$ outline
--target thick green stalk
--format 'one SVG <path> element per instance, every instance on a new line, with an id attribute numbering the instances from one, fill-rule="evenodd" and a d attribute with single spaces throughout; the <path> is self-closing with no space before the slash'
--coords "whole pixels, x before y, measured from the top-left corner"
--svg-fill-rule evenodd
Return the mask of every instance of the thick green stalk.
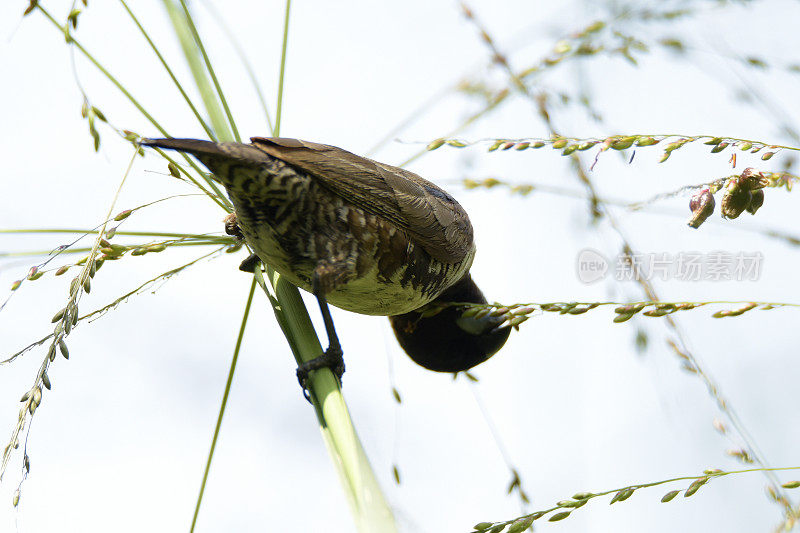
<path id="1" fill-rule="evenodd" d="M 358 530 L 364 533 L 392 533 L 396 531 L 393 514 L 385 498 L 354 427 L 338 381 L 329 368 L 324 368 L 311 373 L 309 380 L 309 390 L 323 437 L 338 472 Z M 273 306 L 280 325 L 293 347 L 293 352 L 298 365 L 322 354 L 322 349 L 298 289 L 270 268 L 267 273 L 275 293 Z M 264 290 L 269 294 L 261 274 L 258 270 L 255 277 Z"/>
<path id="2" fill-rule="evenodd" d="M 326 444 L 339 473 L 358 529 L 363 532 L 394 532 L 396 529 L 391 511 L 382 494 L 376 478 L 357 436 L 337 380 L 329 369 L 325 368 L 311 373 L 309 390 Z M 260 271 L 256 271 L 256 278 L 268 296 L 280 326 L 298 363 L 312 359 L 322 354 L 322 348 L 298 290 L 267 265 L 267 274 L 276 296 L 271 295 Z M 207 56 L 202 49 L 197 31 L 187 11 L 179 17 L 171 13 L 177 31 L 183 43 L 190 33 L 194 36 L 191 46 L 186 41 L 184 51 L 190 64 L 199 62 L 198 53 L 202 54 L 210 73 L 211 69 Z M 224 101 L 217 82 L 218 93 L 214 94 L 203 70 L 192 67 L 193 72 L 209 116 L 222 118 Z M 278 104 L 274 135 L 279 136 L 286 54 L 288 42 L 290 0 L 287 0 L 281 61 L 280 85 L 278 91 Z M 217 129 L 216 121 L 211 120 L 220 141 L 232 140 L 230 129 Z M 236 131 L 234 122 L 225 105 L 232 130 Z M 169 0 L 163 0 L 168 7 L 173 3 Z"/>

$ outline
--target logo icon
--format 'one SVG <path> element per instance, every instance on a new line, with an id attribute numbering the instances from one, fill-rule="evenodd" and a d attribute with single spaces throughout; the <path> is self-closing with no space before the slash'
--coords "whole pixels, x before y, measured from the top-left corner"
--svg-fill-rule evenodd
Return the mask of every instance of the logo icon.
<path id="1" fill-rule="evenodd" d="M 577 261 L 577 271 L 578 279 L 582 282 L 588 284 L 594 283 L 604 278 L 609 268 L 609 264 L 606 258 L 601 254 L 595 250 L 586 248 L 578 254 Z"/>

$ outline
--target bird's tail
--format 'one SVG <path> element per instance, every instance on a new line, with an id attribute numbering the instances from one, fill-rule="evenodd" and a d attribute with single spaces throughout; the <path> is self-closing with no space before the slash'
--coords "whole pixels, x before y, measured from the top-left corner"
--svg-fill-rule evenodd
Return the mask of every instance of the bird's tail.
<path id="1" fill-rule="evenodd" d="M 262 151 L 249 144 L 230 142 L 220 143 L 196 139 L 178 138 L 163 138 L 161 139 L 141 139 L 140 144 L 144 146 L 173 150 L 192 154 L 202 161 L 207 166 L 206 160 L 217 158 L 233 159 L 257 165 L 261 163 L 270 161 L 269 156 Z"/>
<path id="2" fill-rule="evenodd" d="M 149 139 L 146 138 L 139 141 L 142 146 L 154 147 L 190 153 L 196 155 L 220 155 L 223 153 L 218 144 L 214 142 L 195 139 L 175 138 Z"/>
<path id="3" fill-rule="evenodd" d="M 139 143 L 143 146 L 174 150 L 184 153 L 188 153 L 194 156 L 211 171 L 212 175 L 227 188 L 236 188 L 247 173 L 235 173 L 231 170 L 246 167 L 256 169 L 265 164 L 272 164 L 274 160 L 268 154 L 249 144 L 230 142 L 220 143 L 196 139 L 174 138 L 166 138 L 162 139 L 142 139 Z"/>

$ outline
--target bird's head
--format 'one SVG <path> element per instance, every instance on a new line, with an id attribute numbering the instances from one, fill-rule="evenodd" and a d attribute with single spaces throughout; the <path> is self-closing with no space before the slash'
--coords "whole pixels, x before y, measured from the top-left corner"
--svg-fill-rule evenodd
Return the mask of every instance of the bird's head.
<path id="1" fill-rule="evenodd" d="M 397 340 L 406 353 L 418 364 L 430 370 L 442 372 L 457 372 L 467 370 L 485 361 L 502 348 L 510 334 L 510 327 L 497 328 L 503 322 L 502 318 L 487 316 L 477 318 L 473 316 L 465 318 L 463 309 L 450 306 L 431 316 L 427 316 L 420 310 L 389 317 Z M 468 273 L 457 283 L 438 296 L 432 303 L 458 302 L 483 304 L 487 301 Z"/>

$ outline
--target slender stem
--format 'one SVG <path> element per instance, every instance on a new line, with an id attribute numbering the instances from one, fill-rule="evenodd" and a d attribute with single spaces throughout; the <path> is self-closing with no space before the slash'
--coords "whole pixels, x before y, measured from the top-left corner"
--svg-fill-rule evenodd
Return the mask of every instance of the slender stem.
<path id="1" fill-rule="evenodd" d="M 95 320 L 112 309 L 123 303 L 128 301 L 130 297 L 138 294 L 158 281 L 163 281 L 197 263 L 223 251 L 221 248 L 207 253 L 191 261 L 180 266 L 161 273 L 157 276 L 146 281 L 131 291 L 122 295 L 110 303 L 102 307 L 88 313 L 78 318 L 79 323 L 93 317 Z M 43 338 L 30 344 L 4 360 L 0 360 L 0 365 L 11 363 L 17 358 L 32 348 L 40 345 L 53 337 L 55 333 L 51 333 Z"/>
<path id="2" fill-rule="evenodd" d="M 680 140 L 685 144 L 705 139 L 712 140 L 716 139 L 714 146 L 720 145 L 723 141 L 732 146 L 737 143 L 750 143 L 753 148 L 772 150 L 781 149 L 795 151 L 800 151 L 800 147 L 787 145 L 769 143 L 761 140 L 706 134 L 658 133 L 621 133 L 600 137 L 589 137 L 585 138 L 556 134 L 550 137 L 489 138 L 483 138 L 469 141 L 462 139 L 454 139 L 450 137 L 455 133 L 450 133 L 440 138 L 444 143 L 443 145 L 454 146 L 447 141 L 458 141 L 458 148 L 485 143 L 499 143 L 508 141 L 517 143 L 524 142 L 534 142 L 538 141 L 550 145 L 557 140 L 565 140 L 572 144 L 579 144 L 589 142 L 599 143 L 616 140 L 629 139 L 633 142 L 642 139 L 653 140 L 657 142 L 643 146 L 632 144 L 630 149 L 639 149 L 653 147 L 662 148 L 666 145 L 659 145 L 663 140 L 670 139 Z M 455 131 L 463 130 L 466 122 L 458 126 Z M 487 108 L 472 116 L 477 116 L 485 112 Z M 429 145 L 430 141 L 420 141 L 419 144 L 425 143 Z"/>
<path id="3" fill-rule="evenodd" d="M 219 434 L 227 403 L 244 334 L 256 287 L 256 283 L 255 278 L 253 278 L 249 292 L 246 305 L 229 370 L 225 388 L 217 419 L 212 441 L 207 460 L 198 497 L 196 504 L 190 529 L 190 533 L 194 531 L 202 500 Z"/>
<path id="4" fill-rule="evenodd" d="M 236 142 L 240 142 L 241 138 L 219 82 L 206 52 L 199 34 L 191 16 L 188 8 L 184 0 L 179 0 L 186 16 L 186 21 L 195 41 L 198 49 L 203 57 L 204 63 L 214 85 L 226 115 Z"/>
<path id="5" fill-rule="evenodd" d="M 200 115 L 197 109 L 170 68 L 150 37 L 137 18 L 130 9 L 125 0 L 119 0 L 139 30 L 154 52 L 165 69 L 187 104 L 211 140 L 216 140 L 214 133 L 204 120 Z"/>
<path id="6" fill-rule="evenodd" d="M 210 12 L 217 23 L 229 39 L 246 71 L 264 113 L 267 123 L 269 131 L 273 131 L 274 128 L 272 120 L 264 94 L 258 82 L 257 77 L 247 56 L 236 36 L 225 22 L 223 17 L 210 1 L 204 1 L 202 5 Z"/>
<path id="7" fill-rule="evenodd" d="M 232 141 L 233 137 L 227 119 L 224 114 L 217 95 L 209 78 L 207 69 L 198 50 L 197 40 L 190 29 L 189 20 L 191 16 L 176 0 L 162 0 L 184 55 L 186 62 L 204 105 L 217 141 Z"/>
<path id="8" fill-rule="evenodd" d="M 107 70 L 70 34 L 70 43 L 83 53 L 86 58 L 95 65 L 95 67 L 103 73 L 137 109 L 157 128 L 162 135 L 169 136 L 166 131 L 125 88 L 111 73 Z M 63 34 L 65 30 L 63 26 L 59 24 L 41 4 L 37 4 L 37 7 Z"/>
<path id="9" fill-rule="evenodd" d="M 446 87 L 432 96 L 407 115 L 401 122 L 396 125 L 369 149 L 364 155 L 371 158 L 376 152 L 391 141 L 396 139 L 399 134 L 418 119 L 426 115 L 431 108 L 454 90 L 453 87 Z"/>
<path id="10" fill-rule="evenodd" d="M 99 235 L 94 244 L 90 254 L 79 275 L 74 278 L 75 290 L 71 290 L 67 304 L 64 308 L 65 311 L 56 324 L 50 349 L 54 354 L 58 340 L 62 341 L 70 333 L 70 329 L 65 325 L 77 315 L 78 303 L 84 291 L 84 285 L 90 277 L 90 273 L 100 248 L 100 240 Z M 17 446 L 20 434 L 24 429 L 29 414 L 33 417 L 36 406 L 32 405 L 33 399 L 37 396 L 31 393 L 26 403 L 23 404 L 17 424 L 12 433 L 9 443 L 5 448 L 0 461 L 0 481 L 6 469 L 12 453 Z M 110 218 L 135 161 L 138 150 L 134 150 L 129 163 L 114 195 L 102 228 L 104 232 Z M 49 351 L 40 366 L 30 391 L 39 390 L 50 365 Z M 27 426 L 30 430 L 30 421 Z"/>
<path id="11" fill-rule="evenodd" d="M 154 148 L 160 155 L 169 162 L 174 164 L 187 179 L 227 212 L 232 212 L 232 204 L 228 198 L 221 192 L 215 181 L 211 179 L 210 175 L 202 170 L 193 159 L 184 153 L 180 154 L 189 164 L 203 179 L 214 192 L 214 195 L 208 191 L 188 172 L 163 150 L 159 148 Z"/>
<path id="12" fill-rule="evenodd" d="M 282 112 L 282 105 L 284 85 L 284 79 L 288 40 L 291 0 L 286 0 L 284 27 L 281 56 L 277 105 L 275 128 L 273 135 L 277 137 L 280 135 L 280 131 Z"/>
<path id="13" fill-rule="evenodd" d="M 728 471 L 707 472 L 700 475 L 690 475 L 675 477 L 654 482 L 636 484 L 595 493 L 590 493 L 580 500 L 586 500 L 586 501 L 600 497 L 606 496 L 626 490 L 636 490 L 653 487 L 680 481 L 696 480 L 705 478 L 709 479 L 720 478 L 725 476 L 755 472 L 769 473 L 783 471 L 800 470 L 800 466 L 794 466 L 790 467 L 761 467 Z M 572 512 L 574 507 L 559 505 L 558 505 L 506 521 L 492 523 L 496 526 L 503 524 L 507 525 L 515 522 L 523 518 L 533 517 L 538 518 L 557 510 Z"/>
<path id="14" fill-rule="evenodd" d="M 448 138 L 462 131 L 475 122 L 494 109 L 507 99 L 510 93 L 507 91 L 501 91 L 481 110 L 468 117 L 459 125 L 446 134 L 443 138 Z M 409 164 L 425 154 L 428 148 L 423 148 L 398 165 L 403 167 Z"/>
<path id="15" fill-rule="evenodd" d="M 163 136 L 167 137 L 171 136 L 167 132 L 155 119 L 111 73 L 102 65 L 70 34 L 70 43 L 74 45 L 101 73 L 105 75 L 136 108 Z M 58 28 L 61 33 L 65 33 L 65 28 L 56 21 L 45 8 L 38 4 L 37 9 Z M 193 160 L 185 154 L 182 154 L 185 160 L 201 175 L 205 175 Z M 190 177 L 195 184 L 217 203 L 221 205 L 219 198 L 216 198 L 199 185 L 194 179 Z M 224 199 L 214 184 L 210 181 L 210 186 Z"/>
<path id="16" fill-rule="evenodd" d="M 93 230 L 74 228 L 48 228 L 46 229 L 0 229 L 0 234 L 29 234 L 44 233 L 51 234 L 55 233 L 84 234 L 94 234 L 100 232 L 97 229 Z M 209 234 L 191 234 L 160 232 L 138 231 L 117 231 L 115 235 L 138 236 L 144 236 L 172 238 L 197 238 L 202 239 L 219 237 L 220 236 Z"/>

